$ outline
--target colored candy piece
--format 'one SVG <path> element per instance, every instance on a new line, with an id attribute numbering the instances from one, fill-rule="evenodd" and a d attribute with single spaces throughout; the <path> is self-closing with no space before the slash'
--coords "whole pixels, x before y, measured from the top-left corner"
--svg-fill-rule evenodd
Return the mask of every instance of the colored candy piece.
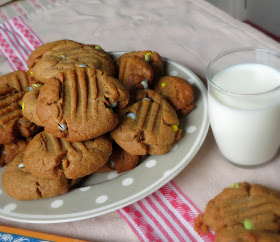
<path id="1" fill-rule="evenodd" d="M 136 116 L 134 113 L 129 113 L 125 116 L 127 116 L 133 119 L 134 120 Z"/>
<path id="2" fill-rule="evenodd" d="M 36 84 L 32 84 L 32 87 L 33 89 L 43 86 L 40 84 L 35 83 Z"/>
<path id="3" fill-rule="evenodd" d="M 117 106 L 117 102 L 113 102 L 115 103 L 110 103 L 110 107 L 113 108 L 115 108 Z"/>
<path id="4" fill-rule="evenodd" d="M 22 163 L 21 162 L 18 166 L 18 168 L 20 168 L 24 167 L 24 164 Z"/>
<path id="5" fill-rule="evenodd" d="M 162 87 L 166 86 L 166 83 L 162 82 L 161 84 L 161 88 Z"/>
<path id="6" fill-rule="evenodd" d="M 178 126 L 176 125 L 172 125 L 172 128 L 174 132 L 177 132 L 178 130 Z"/>
<path id="7" fill-rule="evenodd" d="M 149 100 L 150 101 L 152 99 L 148 98 L 144 98 L 141 100 Z"/>
<path id="8" fill-rule="evenodd" d="M 150 62 L 151 58 L 151 54 L 153 54 L 151 52 L 147 52 L 145 55 L 145 57 L 144 57 L 146 62 Z"/>
<path id="9" fill-rule="evenodd" d="M 29 71 L 31 75 L 35 75 L 34 74 L 31 70 Z"/>
<path id="10" fill-rule="evenodd" d="M 24 109 L 24 102 L 22 102 L 21 107 L 23 111 Z"/>
<path id="11" fill-rule="evenodd" d="M 63 131 L 67 130 L 67 124 L 63 123 L 65 124 L 58 124 L 59 127 L 61 131 Z"/>
<path id="12" fill-rule="evenodd" d="M 63 54 L 61 57 L 64 61 L 66 58 Z"/>
<path id="13" fill-rule="evenodd" d="M 230 188 L 239 188 L 241 186 L 237 183 L 232 183 L 234 184 L 231 184 Z"/>
<path id="14" fill-rule="evenodd" d="M 99 45 L 95 45 L 94 48 L 98 50 L 101 49 L 102 49 Z"/>
<path id="15" fill-rule="evenodd" d="M 28 91 L 32 91 L 34 89 L 32 87 L 28 87 Z"/>
<path id="16" fill-rule="evenodd" d="M 245 228 L 245 229 L 249 230 L 253 230 L 253 226 L 250 220 L 249 219 L 245 219 L 243 224 Z"/>
<path id="17" fill-rule="evenodd" d="M 115 167 L 115 164 L 111 159 L 110 163 L 112 168 Z"/>
<path id="18" fill-rule="evenodd" d="M 79 67 L 88 67 L 88 65 L 82 64 L 80 64 Z"/>
<path id="19" fill-rule="evenodd" d="M 144 81 L 141 82 L 141 83 L 145 90 L 146 89 L 148 88 L 148 81 L 146 77 L 144 80 Z"/>

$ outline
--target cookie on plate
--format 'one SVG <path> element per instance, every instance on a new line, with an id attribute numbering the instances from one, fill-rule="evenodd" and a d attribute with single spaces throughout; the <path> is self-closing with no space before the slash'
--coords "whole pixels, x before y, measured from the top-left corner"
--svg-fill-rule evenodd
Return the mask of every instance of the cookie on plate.
<path id="1" fill-rule="evenodd" d="M 4 164 L 8 164 L 19 154 L 23 152 L 26 148 L 31 138 L 26 138 L 28 139 L 18 139 L 11 143 L 10 144 L 0 145 L 0 167 L 4 166 Z"/>
<path id="2" fill-rule="evenodd" d="M 227 188 L 208 203 L 203 216 L 203 223 L 208 226 L 216 232 L 215 241 L 280 241 L 280 193 L 264 186 L 257 184 L 249 184 L 244 182 L 240 183 L 232 184 L 230 188 Z"/>
<path id="3" fill-rule="evenodd" d="M 151 85 L 153 78 L 153 70 L 149 63 L 148 63 L 143 59 L 137 56 L 131 55 L 133 56 L 127 55 L 129 56 L 122 56 L 117 59 L 115 63 L 116 63 L 116 67 L 118 74 L 118 80 L 123 83 L 126 88 L 131 92 L 137 90 L 146 89 Z"/>
<path id="4" fill-rule="evenodd" d="M 104 173 L 116 170 L 118 174 L 119 173 L 125 172 L 131 170 L 136 167 L 139 163 L 143 156 L 136 155 L 132 155 L 123 150 L 122 148 L 117 145 L 113 145 L 113 151 L 108 162 L 104 163 L 106 164 L 96 171 L 96 172 L 100 173 Z"/>
<path id="5" fill-rule="evenodd" d="M 23 160 L 24 154 L 20 152 L 13 161 L 8 164 L 5 170 L 2 175 L 2 184 L 3 188 L 7 194 L 17 200 L 30 200 L 43 198 L 52 197 L 66 193 L 69 189 L 69 184 L 71 183 L 68 179 L 61 177 L 57 179 L 48 179 L 40 178 L 36 177 L 32 174 L 25 168 L 23 164 Z"/>
<path id="6" fill-rule="evenodd" d="M 16 89 L 9 87 L 0 87 L 0 144 L 8 144 L 20 137 L 29 137 L 37 132 L 37 126 L 33 123 L 26 119 L 22 115 L 22 111 L 20 103 L 25 93 L 23 92 L 17 92 Z"/>
<path id="7" fill-rule="evenodd" d="M 112 147 L 111 140 L 105 136 L 98 137 L 93 140 L 89 140 L 82 142 L 70 142 L 64 139 L 58 138 L 44 131 L 35 136 L 30 142 L 25 150 L 23 159 L 24 165 L 31 173 L 37 177 L 43 178 L 54 179 L 61 177 L 65 177 L 69 179 L 77 179 L 93 173 L 101 167 L 107 162 L 112 151 Z"/>
<path id="8" fill-rule="evenodd" d="M 129 56 L 135 56 L 139 57 L 149 63 L 152 68 L 153 72 L 153 78 L 154 82 L 158 82 L 156 81 L 163 75 L 164 65 L 161 57 L 157 52 L 149 50 L 145 50 L 143 51 L 133 51 L 122 55 L 121 58 Z"/>
<path id="9" fill-rule="evenodd" d="M 169 151 L 174 143 L 181 137 L 181 130 L 178 128 L 179 122 L 177 115 L 175 111 L 162 95 L 150 89 L 145 90 L 138 90 L 133 98 L 132 103 L 128 106 L 118 111 L 119 118 L 120 122 L 118 126 L 112 131 L 110 133 L 116 143 L 128 153 L 134 155 L 159 154 L 163 154 Z"/>
<path id="10" fill-rule="evenodd" d="M 30 70 L 30 73 L 35 75 L 34 76 L 42 82 L 46 82 L 50 78 L 58 74 L 61 70 L 70 69 L 77 67 L 90 67 L 95 68 L 101 70 L 109 75 L 114 76 L 115 72 L 115 68 L 112 60 L 106 52 L 98 45 L 91 45 L 83 44 L 70 40 L 60 40 L 45 44 L 37 48 L 32 52 L 27 61 L 27 65 Z"/>
<path id="11" fill-rule="evenodd" d="M 194 101 L 194 93 L 193 88 L 186 80 L 179 77 L 173 76 L 164 76 L 159 79 L 154 88 L 154 90 L 160 93 L 166 98 L 176 111 L 178 115 L 179 116 L 183 116 L 185 115 L 195 108 Z"/>
<path id="12" fill-rule="evenodd" d="M 88 140 L 99 136 L 114 129 L 118 122 L 117 114 L 113 112 L 112 108 L 116 106 L 122 108 L 128 104 L 129 100 L 129 94 L 126 88 L 116 79 L 99 70 L 88 68 L 77 68 L 64 70 L 41 87 L 37 104 L 36 112 L 46 131 L 57 137 L 65 138 L 71 142 Z"/>

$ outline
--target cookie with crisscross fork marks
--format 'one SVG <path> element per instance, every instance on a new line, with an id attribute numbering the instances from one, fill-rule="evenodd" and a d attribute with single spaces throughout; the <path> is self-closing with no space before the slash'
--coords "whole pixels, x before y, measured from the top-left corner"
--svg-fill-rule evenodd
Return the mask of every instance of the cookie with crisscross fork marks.
<path id="1" fill-rule="evenodd" d="M 234 184 L 229 188 L 224 189 L 223 192 L 216 196 L 215 198 L 208 202 L 203 218 L 204 223 L 216 232 L 215 241 L 280 241 L 280 193 L 264 186 L 256 184 L 251 185 L 245 182 L 238 184 Z"/>
<path id="2" fill-rule="evenodd" d="M 110 132 L 113 138 L 117 144 L 130 154 L 135 155 L 156 154 L 163 154 L 169 151 L 174 143 L 180 138 L 181 131 L 178 127 L 179 123 L 177 115 L 175 111 L 162 95 L 150 89 L 138 90 L 135 95 L 132 104 L 118 111 L 120 123 L 114 130 Z"/>
<path id="3" fill-rule="evenodd" d="M 54 76 L 62 70 L 71 68 L 70 69 L 81 66 L 94 68 L 102 70 L 108 74 L 113 76 L 115 72 L 115 68 L 112 60 L 108 54 L 98 45 L 91 45 L 83 44 L 70 40 L 61 40 L 47 43 L 35 49 L 28 58 L 27 65 L 31 73 L 42 82 L 46 82 L 50 78 Z"/>
<path id="4" fill-rule="evenodd" d="M 24 153 L 21 153 L 10 163 L 8 165 L 2 176 L 2 182 L 3 188 L 7 194 L 17 200 L 30 200 L 43 198 L 52 197 L 66 193 L 72 185 L 80 180 L 69 180 L 60 176 L 58 179 L 49 179 L 39 178 L 30 173 L 24 166 L 22 162 L 23 162 Z"/>
<path id="5" fill-rule="evenodd" d="M 46 131 L 50 132 L 57 137 L 65 138 L 69 141 L 82 141 L 94 138 L 114 129 L 118 122 L 117 114 L 113 112 L 111 107 L 117 106 L 123 108 L 129 101 L 129 95 L 127 89 L 116 79 L 99 70 L 88 68 L 77 68 L 65 70 L 42 86 L 38 98 L 36 112 Z"/>
<path id="6" fill-rule="evenodd" d="M 112 151 L 112 144 L 108 137 L 104 136 L 100 136 L 93 140 L 89 140 L 81 142 L 70 142 L 64 139 L 55 137 L 44 131 L 35 136 L 28 145 L 24 153 L 25 153 L 23 160 L 25 166 L 35 177 L 54 179 L 60 177 L 65 177 L 69 179 L 73 179 L 80 178 L 93 173 L 107 162 Z"/>
<path id="7" fill-rule="evenodd" d="M 21 108 L 20 103 L 25 93 L 23 92 L 17 92 L 16 89 L 9 87 L 0 87 L 0 144 L 8 144 L 12 142 L 19 137 L 29 137 L 37 132 L 37 126 L 26 119 L 22 116 L 22 112 Z"/>

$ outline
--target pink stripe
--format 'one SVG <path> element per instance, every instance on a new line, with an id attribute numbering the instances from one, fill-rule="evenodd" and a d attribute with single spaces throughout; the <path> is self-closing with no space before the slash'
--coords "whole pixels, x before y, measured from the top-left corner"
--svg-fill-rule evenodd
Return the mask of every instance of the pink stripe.
<path id="1" fill-rule="evenodd" d="M 16 10 L 17 10 L 20 15 L 26 15 L 26 11 L 25 13 L 24 10 L 17 4 L 19 3 L 14 3 L 11 5 L 13 5 Z"/>
<path id="2" fill-rule="evenodd" d="M 31 1 L 36 8 L 41 8 L 41 7 L 37 2 L 36 0 L 31 0 Z"/>
<path id="3" fill-rule="evenodd" d="M 160 241 L 160 239 L 158 235 L 154 233 L 154 229 L 152 227 L 143 216 L 141 212 L 137 210 L 133 204 L 123 208 L 122 210 L 129 215 L 134 222 L 138 228 L 140 230 L 145 234 L 146 238 L 150 239 L 152 236 L 153 240 L 154 241 Z M 134 226 L 134 225 L 130 223 L 130 225 Z"/>
<path id="4" fill-rule="evenodd" d="M 17 68 L 15 68 L 14 64 L 11 60 L 10 58 L 6 58 L 13 70 L 17 70 Z M 0 51 L 2 55 L 6 57 L 5 51 L 4 53 L 2 50 L 2 48 L 0 48 Z"/>
<path id="5" fill-rule="evenodd" d="M 14 41 L 11 36 L 13 34 L 8 30 L 4 30 L 6 36 L 9 40 L 10 42 L 10 46 L 13 46 L 16 50 L 20 56 L 22 61 L 26 62 L 26 59 L 22 54 L 18 47 L 18 46 Z M 5 24 L 5 22 L 3 26 L 7 27 L 5 25 Z M 16 53 L 15 54 L 16 56 Z"/>
<path id="6" fill-rule="evenodd" d="M 157 201 L 157 202 L 161 203 L 160 204 L 168 213 L 173 219 L 176 223 L 186 234 L 192 241 L 196 241 L 195 240 L 188 229 L 184 225 L 177 217 L 165 204 L 158 196 L 156 193 L 154 193 L 152 194 Z"/>
<path id="7" fill-rule="evenodd" d="M 147 198 L 144 198 L 144 199 L 137 202 L 138 204 L 142 209 L 146 216 L 147 216 L 153 221 L 155 225 L 168 240 L 169 241 L 173 241 L 171 237 L 170 237 L 166 231 L 158 221 L 155 216 L 151 213 L 150 212 L 147 208 L 143 203 L 142 201 L 145 200 L 147 200 Z M 148 237 L 150 240 L 154 240 L 154 238 Z"/>
<path id="8" fill-rule="evenodd" d="M 175 188 L 188 202 L 200 213 L 202 213 L 202 211 L 188 198 L 182 191 L 175 183 L 174 181 L 170 181 L 170 182 Z"/>
<path id="9" fill-rule="evenodd" d="M 23 19 L 19 16 L 20 17 L 15 17 L 13 20 L 14 25 L 21 31 L 23 35 L 32 45 L 34 49 L 38 47 L 43 44 L 43 42 L 31 28 L 27 25 Z"/>
<path id="10" fill-rule="evenodd" d="M 23 43 L 19 43 L 20 47 L 21 45 L 24 51 L 27 56 L 33 51 L 33 48 L 30 48 L 30 47 L 26 41 L 24 37 L 22 37 L 22 32 L 21 34 L 20 30 L 16 29 L 14 25 L 13 21 L 9 21 L 8 23 L 10 28 L 13 30 L 16 35 L 21 41 Z"/>
<path id="11" fill-rule="evenodd" d="M 0 17 L 5 21 L 9 20 L 8 19 L 8 17 L 0 7 Z"/>
<path id="12" fill-rule="evenodd" d="M 184 239 L 174 226 L 170 223 L 166 216 L 158 209 L 152 201 L 150 197 L 151 196 L 155 194 L 153 194 L 151 195 L 150 196 L 145 198 L 145 199 L 158 215 L 159 215 L 169 228 L 176 236 L 180 241 L 184 241 Z M 166 208 L 165 211 L 169 213 L 169 212 Z"/>
<path id="13" fill-rule="evenodd" d="M 140 241 L 144 241 L 142 237 L 135 228 L 133 224 L 131 224 L 131 222 L 122 214 L 126 212 L 122 209 L 120 209 L 116 211 L 118 212 L 118 213 L 126 222 L 134 232 L 139 239 Z"/>

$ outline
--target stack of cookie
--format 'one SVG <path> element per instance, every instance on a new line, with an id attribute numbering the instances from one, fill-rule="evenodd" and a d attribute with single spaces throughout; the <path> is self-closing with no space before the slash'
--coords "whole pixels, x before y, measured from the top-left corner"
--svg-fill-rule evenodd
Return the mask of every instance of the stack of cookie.
<path id="1" fill-rule="evenodd" d="M 193 103 L 194 99 L 193 90 L 186 80 L 176 77 L 163 77 L 163 63 L 158 53 L 150 51 L 141 51 L 124 54 L 115 61 L 98 45 L 87 45 L 68 40 L 60 40 L 43 45 L 34 50 L 27 61 L 28 71 L 17 71 L 0 77 L 0 129 L 2 129 L 0 140 L 2 147 L 1 165 L 7 163 L 8 165 L 2 176 L 3 188 L 9 195 L 18 200 L 28 200 L 54 196 L 65 193 L 84 177 L 96 172 L 104 172 L 115 170 L 120 173 L 134 168 L 142 158 L 149 154 L 163 154 L 169 151 L 174 143 L 180 139 L 181 133 L 178 117 L 185 115 L 194 108 Z"/>

